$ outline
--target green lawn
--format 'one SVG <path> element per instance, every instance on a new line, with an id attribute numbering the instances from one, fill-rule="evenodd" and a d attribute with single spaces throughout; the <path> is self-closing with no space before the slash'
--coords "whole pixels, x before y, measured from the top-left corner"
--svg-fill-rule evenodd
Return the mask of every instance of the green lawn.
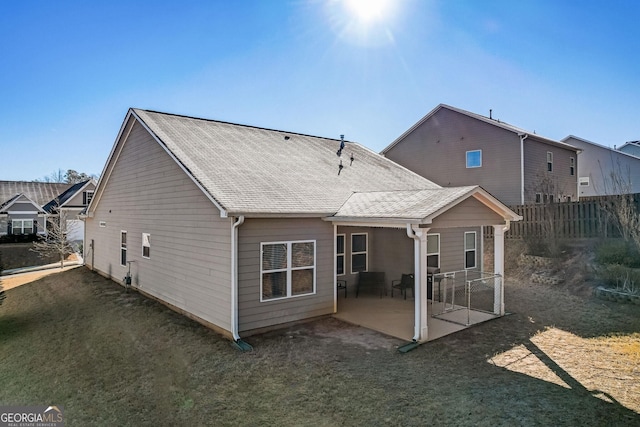
<path id="1" fill-rule="evenodd" d="M 0 308 L 0 405 L 63 405 L 67 425 L 150 426 L 178 425 L 253 426 L 298 426 L 477 425 L 482 426 L 545 425 L 640 425 L 640 370 L 640 307 L 609 305 L 601 301 L 572 296 L 562 290 L 539 286 L 513 285 L 507 286 L 507 309 L 515 313 L 430 343 L 404 355 L 395 350 L 395 340 L 328 318 L 246 339 L 255 347 L 253 352 L 241 353 L 213 332 L 132 291 L 126 293 L 119 285 L 81 268 L 47 277 L 8 291 L 5 303 Z M 609 360 L 603 367 L 595 366 L 603 360 Z"/>

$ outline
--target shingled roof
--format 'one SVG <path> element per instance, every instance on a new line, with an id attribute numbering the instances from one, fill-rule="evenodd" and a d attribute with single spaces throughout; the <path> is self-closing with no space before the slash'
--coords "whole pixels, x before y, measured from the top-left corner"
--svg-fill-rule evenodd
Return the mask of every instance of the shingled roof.
<path id="1" fill-rule="evenodd" d="M 341 157 L 336 156 L 342 140 L 306 135 L 135 109 L 131 110 L 219 204 L 231 214 L 309 214 L 330 215 L 335 213 L 354 192 L 436 189 L 441 187 L 355 142 L 346 142 Z M 344 167 L 339 170 L 340 161 Z"/>
<path id="2" fill-rule="evenodd" d="M 444 188 L 355 142 L 344 141 L 344 147 L 338 155 L 343 140 L 321 137 L 138 109 L 130 109 L 102 175 L 106 178 L 98 183 L 97 195 L 90 206 L 92 211 L 99 202 L 100 192 L 108 183 L 108 168 L 113 168 L 118 146 L 126 142 L 124 130 L 136 119 L 197 184 L 220 210 L 222 215 L 279 216 L 313 216 L 327 218 L 349 217 L 354 220 L 365 218 L 384 218 L 394 221 L 419 221 L 482 191 L 490 202 L 508 216 L 516 215 L 477 186 L 452 188 Z"/>
<path id="3" fill-rule="evenodd" d="M 0 206 L 12 199 L 19 194 L 23 194 L 40 206 L 44 205 L 57 197 L 71 186 L 71 184 L 59 183 L 36 182 L 20 181 L 0 181 Z"/>

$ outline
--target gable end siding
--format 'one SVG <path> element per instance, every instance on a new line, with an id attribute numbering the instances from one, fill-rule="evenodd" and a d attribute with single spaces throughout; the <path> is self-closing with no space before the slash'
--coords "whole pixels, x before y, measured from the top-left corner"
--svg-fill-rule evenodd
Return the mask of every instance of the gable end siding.
<path id="1" fill-rule="evenodd" d="M 93 217 L 86 220 L 86 263 L 95 269 L 121 283 L 128 269 L 120 264 L 120 230 L 127 230 L 127 259 L 133 262 L 131 268 L 134 286 L 151 295 L 193 315 L 226 330 L 230 330 L 231 308 L 230 296 L 231 272 L 231 219 L 221 219 L 217 209 L 183 171 L 144 129 L 136 122 L 123 147 L 95 209 Z M 151 256 L 147 259 L 142 257 L 142 233 L 149 233 L 151 237 Z M 89 245 L 93 239 L 95 247 L 92 254 Z"/>
<path id="2" fill-rule="evenodd" d="M 519 204 L 521 199 L 520 150 L 520 141 L 518 136 L 514 133 L 448 109 L 442 108 L 393 147 L 386 152 L 386 157 L 431 180 L 440 185 L 448 187 L 452 186 L 479 185 L 507 205 Z M 482 167 L 466 169 L 466 151 L 482 149 Z"/>

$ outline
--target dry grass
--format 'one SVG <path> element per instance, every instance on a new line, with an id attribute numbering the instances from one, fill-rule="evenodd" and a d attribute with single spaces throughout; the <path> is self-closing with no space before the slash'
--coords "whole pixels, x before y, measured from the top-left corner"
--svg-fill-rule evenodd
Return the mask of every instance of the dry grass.
<path id="1" fill-rule="evenodd" d="M 41 278 L 35 282 L 9 290 L 0 314 L 0 404 L 56 404 L 64 406 L 68 425 L 133 425 L 275 425 L 279 426 L 442 425 L 510 426 L 515 425 L 640 425 L 640 355 L 640 307 L 628 305 L 614 305 L 569 293 L 566 289 L 510 282 L 506 289 L 507 308 L 513 314 L 429 343 L 407 354 L 397 353 L 393 339 L 329 318 L 249 338 L 255 351 L 241 354 L 213 332 L 134 292 L 126 293 L 120 286 L 82 268 Z"/>

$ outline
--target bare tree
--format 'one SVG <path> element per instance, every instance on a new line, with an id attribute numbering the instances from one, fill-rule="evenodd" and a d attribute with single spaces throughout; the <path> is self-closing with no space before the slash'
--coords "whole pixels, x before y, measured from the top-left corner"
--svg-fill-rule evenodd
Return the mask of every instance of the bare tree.
<path id="1" fill-rule="evenodd" d="M 42 257 L 58 256 L 60 260 L 60 268 L 62 269 L 64 265 L 64 259 L 74 252 L 74 248 L 67 238 L 68 233 L 73 232 L 67 221 L 67 214 L 63 211 L 54 211 L 54 213 L 47 222 L 47 235 L 44 240 L 36 242 L 32 250 L 36 252 Z"/>
<path id="2" fill-rule="evenodd" d="M 613 169 L 605 180 L 605 193 L 611 195 L 600 198 L 600 207 L 608 216 L 612 218 L 624 241 L 635 246 L 636 250 L 640 251 L 640 213 L 638 196 L 632 193 L 633 189 L 631 179 L 631 173 L 628 167 L 625 172 L 618 163 L 617 169 Z"/>

